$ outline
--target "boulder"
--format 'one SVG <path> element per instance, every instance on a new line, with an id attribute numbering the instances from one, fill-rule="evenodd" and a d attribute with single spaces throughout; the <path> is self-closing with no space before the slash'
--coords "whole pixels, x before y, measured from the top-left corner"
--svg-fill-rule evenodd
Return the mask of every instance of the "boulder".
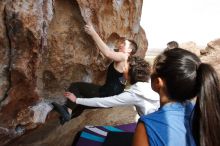
<path id="1" fill-rule="evenodd" d="M 58 118 L 58 116 L 50 116 L 46 119 L 46 115 L 41 111 L 44 110 L 47 112 L 51 111 L 49 102 L 56 101 L 61 103 L 65 101 L 62 95 L 65 88 L 69 86 L 71 82 L 82 81 L 103 84 L 107 67 L 111 62 L 102 56 L 91 37 L 84 32 L 84 26 L 90 18 L 96 30 L 100 36 L 110 47 L 114 47 L 118 38 L 123 37 L 136 41 L 139 48 L 137 55 L 144 57 L 147 47 L 147 42 L 145 34 L 140 24 L 142 0 L 130 1 L 122 1 L 82 0 L 35 0 L 31 1 L 25 0 L 8 0 L 6 1 L 0 1 L 0 55 L 1 59 L 0 64 L 0 145 L 6 145 L 21 137 L 30 133 L 34 129 L 40 129 L 43 122 L 47 126 L 47 122 L 54 118 Z M 111 117 L 107 117 L 103 116 L 102 121 L 111 121 Z M 99 116 L 94 116 L 91 121 L 99 121 Z M 90 10 L 92 15 L 88 18 L 85 14 Z M 81 117 L 82 122 L 88 120 L 88 117 Z M 53 133 L 61 137 L 62 134 Z M 102 111 L 94 113 L 102 114 Z M 50 143 L 48 139 L 47 143 Z"/>
<path id="2" fill-rule="evenodd" d="M 206 53 L 201 56 L 202 61 L 210 64 L 215 68 L 219 75 L 220 78 L 220 39 L 216 39 L 212 41 L 211 41 L 208 43 L 206 49 L 205 47 L 205 51 Z"/>

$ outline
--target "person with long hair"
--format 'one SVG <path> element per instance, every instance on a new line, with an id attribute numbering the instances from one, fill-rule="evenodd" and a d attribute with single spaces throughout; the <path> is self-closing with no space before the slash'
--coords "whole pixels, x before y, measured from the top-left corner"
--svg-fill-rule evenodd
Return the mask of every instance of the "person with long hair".
<path id="1" fill-rule="evenodd" d="M 220 145 L 220 95 L 219 80 L 216 72 L 212 66 L 206 63 L 202 63 L 200 59 L 194 54 L 186 50 L 178 48 L 175 48 L 170 50 L 165 51 L 155 59 L 153 67 L 153 72 L 151 76 L 151 83 L 152 89 L 160 95 L 160 109 L 154 113 L 140 117 L 135 133 L 133 141 L 133 146 L 155 146 L 153 145 L 162 146 L 195 146 L 193 145 L 202 146 L 216 146 Z M 196 102 L 192 102 L 192 98 L 196 98 Z"/>

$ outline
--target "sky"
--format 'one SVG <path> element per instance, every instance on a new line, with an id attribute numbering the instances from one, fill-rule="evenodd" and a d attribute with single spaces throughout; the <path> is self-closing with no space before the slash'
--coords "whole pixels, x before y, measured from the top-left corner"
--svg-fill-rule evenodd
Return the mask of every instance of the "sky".
<path id="1" fill-rule="evenodd" d="M 141 25 L 145 30 L 149 45 L 148 46 L 149 51 L 152 50 L 164 48 L 166 47 L 167 42 L 174 40 L 180 43 L 180 44 L 186 42 L 193 41 L 199 46 L 206 46 L 208 42 L 220 37 L 220 0 L 143 0 L 142 14 L 141 19 Z"/>

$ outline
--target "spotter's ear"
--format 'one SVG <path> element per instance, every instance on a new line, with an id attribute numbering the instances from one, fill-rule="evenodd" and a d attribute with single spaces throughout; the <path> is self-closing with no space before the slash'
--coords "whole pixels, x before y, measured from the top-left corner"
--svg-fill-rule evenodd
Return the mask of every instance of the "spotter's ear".
<path id="1" fill-rule="evenodd" d="M 151 82 L 153 90 L 159 93 L 160 90 L 165 87 L 165 85 L 164 80 L 160 77 L 156 77 L 151 80 L 152 84 Z"/>

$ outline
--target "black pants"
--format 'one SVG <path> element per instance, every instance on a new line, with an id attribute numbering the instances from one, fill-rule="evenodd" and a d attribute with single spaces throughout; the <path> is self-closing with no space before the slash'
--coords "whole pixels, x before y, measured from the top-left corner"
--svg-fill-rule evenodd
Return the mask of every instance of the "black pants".
<path id="1" fill-rule="evenodd" d="M 73 93 L 79 98 L 87 98 L 100 97 L 100 93 L 99 91 L 101 87 L 100 85 L 92 84 L 94 83 L 78 82 L 73 82 L 68 89 L 69 92 Z M 68 99 L 67 98 L 66 106 L 71 109 L 72 109 L 72 118 L 79 116 L 83 111 L 85 109 L 91 109 L 95 107 L 90 107 L 82 105 L 79 105 L 73 102 Z"/>

